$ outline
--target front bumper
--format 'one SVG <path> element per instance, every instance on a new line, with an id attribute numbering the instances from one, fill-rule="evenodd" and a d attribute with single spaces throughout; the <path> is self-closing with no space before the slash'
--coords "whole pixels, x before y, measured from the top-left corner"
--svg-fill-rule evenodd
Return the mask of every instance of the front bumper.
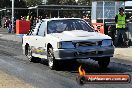
<path id="1" fill-rule="evenodd" d="M 113 57 L 114 51 L 114 47 L 112 46 L 110 47 L 100 47 L 92 48 L 88 48 L 84 47 L 86 48 L 74 49 L 58 49 L 54 50 L 54 55 L 56 59 L 62 59 L 60 60 L 71 59 L 86 59 L 90 58 L 105 57 Z"/>

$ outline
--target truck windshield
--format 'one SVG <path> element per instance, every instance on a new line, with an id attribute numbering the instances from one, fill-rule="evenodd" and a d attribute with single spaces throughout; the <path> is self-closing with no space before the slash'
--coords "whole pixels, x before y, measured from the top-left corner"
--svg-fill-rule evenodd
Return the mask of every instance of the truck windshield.
<path id="1" fill-rule="evenodd" d="M 93 32 L 94 30 L 90 25 L 83 20 L 79 19 L 65 19 L 63 20 L 53 20 L 48 22 L 48 33 L 60 33 L 64 31 L 81 30 L 88 31 L 89 32 Z"/>

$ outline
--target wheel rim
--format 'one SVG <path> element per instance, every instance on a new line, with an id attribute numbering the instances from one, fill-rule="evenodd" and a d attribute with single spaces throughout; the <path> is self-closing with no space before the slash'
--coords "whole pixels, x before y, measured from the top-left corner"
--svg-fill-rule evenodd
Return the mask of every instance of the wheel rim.
<path id="1" fill-rule="evenodd" d="M 29 60 L 30 62 L 32 57 L 32 52 L 30 48 L 28 46 L 28 52 L 27 56 Z"/>
<path id="2" fill-rule="evenodd" d="M 54 64 L 53 59 L 54 57 L 52 53 L 51 54 L 51 49 L 49 49 L 48 52 L 48 63 L 50 68 L 52 68 Z"/>
<path id="3" fill-rule="evenodd" d="M 49 60 L 49 67 L 52 68 L 53 66 L 53 61 Z"/>

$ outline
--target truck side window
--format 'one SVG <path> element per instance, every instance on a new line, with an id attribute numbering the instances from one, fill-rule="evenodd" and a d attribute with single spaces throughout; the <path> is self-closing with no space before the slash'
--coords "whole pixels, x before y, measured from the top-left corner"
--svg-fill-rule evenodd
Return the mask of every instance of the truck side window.
<path id="1" fill-rule="evenodd" d="M 41 36 L 45 36 L 46 24 L 46 22 L 42 22 L 39 28 L 37 35 Z"/>
<path id="2" fill-rule="evenodd" d="M 32 35 L 37 35 L 37 32 L 39 28 L 41 23 L 37 23 L 35 27 L 32 31 Z"/>

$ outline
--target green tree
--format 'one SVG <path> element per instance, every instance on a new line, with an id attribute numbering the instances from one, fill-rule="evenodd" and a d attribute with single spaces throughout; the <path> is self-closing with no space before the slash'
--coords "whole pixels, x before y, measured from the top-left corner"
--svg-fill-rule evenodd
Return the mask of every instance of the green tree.
<path id="1" fill-rule="evenodd" d="M 81 5 L 91 5 L 92 1 L 93 0 L 78 0 L 78 4 Z"/>
<path id="2" fill-rule="evenodd" d="M 6 8 L 4 7 L 8 8 L 11 8 L 12 6 L 12 0 L 0 0 L 0 8 Z M 14 6 L 17 7 L 26 7 L 26 3 L 25 0 L 14 0 Z"/>
<path id="3" fill-rule="evenodd" d="M 24 0 L 14 0 L 14 7 L 26 7 L 26 1 Z"/>
<path id="4" fill-rule="evenodd" d="M 61 0 L 47 0 L 47 3 L 45 4 L 59 4 L 59 1 Z"/>
<path id="5" fill-rule="evenodd" d="M 67 4 L 71 5 L 76 4 L 75 0 L 47 0 L 47 4 L 51 4 L 60 5 L 69 5 Z"/>
<path id="6" fill-rule="evenodd" d="M 61 4 L 72 5 L 76 4 L 75 0 L 60 0 L 59 3 Z"/>
<path id="7" fill-rule="evenodd" d="M 26 0 L 27 6 L 32 6 L 41 5 L 43 1 L 44 0 Z"/>
<path id="8" fill-rule="evenodd" d="M 58 4 L 65 5 L 73 5 L 77 4 L 82 5 L 91 5 L 92 0 L 78 0 L 78 2 L 75 1 L 77 0 L 47 0 L 47 4 L 51 4 L 60 5 Z"/>
<path id="9" fill-rule="evenodd" d="M 11 7 L 11 1 L 9 0 L 0 0 L 0 8 Z"/>

